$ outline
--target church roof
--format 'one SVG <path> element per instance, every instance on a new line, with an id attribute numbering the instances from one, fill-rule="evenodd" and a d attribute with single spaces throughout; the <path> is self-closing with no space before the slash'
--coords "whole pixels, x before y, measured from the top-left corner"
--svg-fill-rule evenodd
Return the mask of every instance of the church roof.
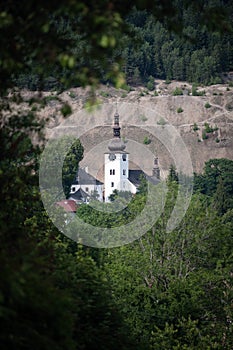
<path id="1" fill-rule="evenodd" d="M 83 168 L 80 168 L 78 171 L 78 175 L 76 180 L 72 183 L 73 185 L 77 184 L 84 185 L 103 185 L 103 183 L 98 180 L 94 177 L 86 172 Z"/>
<path id="2" fill-rule="evenodd" d="M 125 143 L 120 139 L 122 138 L 115 137 L 117 138 L 113 138 L 109 143 L 108 148 L 111 152 L 120 152 L 124 151 L 124 150 L 126 147 Z"/>
<path id="3" fill-rule="evenodd" d="M 145 173 L 141 170 L 129 170 L 129 178 L 128 176 L 129 181 L 135 185 L 137 188 L 141 183 L 141 178 L 143 175 L 146 179 L 148 181 L 154 185 L 158 184 L 161 181 L 155 176 L 150 176 Z"/>

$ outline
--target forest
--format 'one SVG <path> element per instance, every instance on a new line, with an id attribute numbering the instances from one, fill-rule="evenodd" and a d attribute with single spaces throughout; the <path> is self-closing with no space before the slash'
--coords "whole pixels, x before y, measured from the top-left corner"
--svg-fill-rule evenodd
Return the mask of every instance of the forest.
<path id="1" fill-rule="evenodd" d="M 123 35 L 117 37 L 117 41 L 109 28 L 110 36 L 103 35 L 100 39 L 100 47 L 105 48 L 112 47 L 112 52 L 106 63 L 117 62 L 121 65 L 121 69 L 124 74 L 128 85 L 148 84 L 149 88 L 154 78 L 170 81 L 172 79 L 207 85 L 222 83 L 225 74 L 233 69 L 233 33 L 228 27 L 232 22 L 232 18 L 227 22 L 223 14 L 233 14 L 233 6 L 231 1 L 215 1 L 205 1 L 202 10 L 207 12 L 208 20 L 203 16 L 204 25 L 201 19 L 201 14 L 195 6 L 187 6 L 186 1 L 176 1 L 173 21 L 172 32 L 169 25 L 160 20 L 155 21 L 154 15 L 147 10 L 139 10 L 134 7 L 132 11 L 125 16 L 125 21 L 127 28 Z M 15 75 L 13 80 L 17 86 L 37 90 L 43 86 L 44 89 L 63 89 L 68 86 L 81 86 L 83 77 L 71 76 L 69 66 L 89 69 L 90 65 L 97 72 L 102 83 L 114 83 L 115 76 L 108 73 L 100 65 L 98 61 L 89 55 L 84 53 L 88 44 L 84 36 L 77 34 L 77 26 L 83 21 L 78 17 L 57 17 L 53 16 L 51 20 L 55 32 L 61 36 L 63 40 L 72 41 L 73 46 L 70 54 L 60 58 L 60 62 L 47 66 L 42 75 L 37 63 L 31 58 L 26 71 Z M 102 54 L 101 49 L 97 54 Z M 210 32 L 209 26 L 213 27 Z"/>
<path id="2" fill-rule="evenodd" d="M 94 90 L 100 82 L 110 82 L 117 87 L 127 84 L 149 83 L 150 76 L 165 79 L 179 79 L 206 84 L 218 83 L 223 73 L 231 70 L 233 61 L 232 42 L 232 2 L 216 0 L 191 2 L 181 0 L 149 3 L 139 1 L 129 2 L 129 11 L 121 1 L 80 2 L 71 0 L 56 2 L 43 0 L 38 4 L 23 0 L 19 8 L 17 1 L 6 1 L 0 5 L 0 44 L 2 55 L 0 59 L 1 87 L 0 112 L 0 199 L 0 349 L 34 350 L 54 350 L 165 349 L 214 349 L 231 350 L 233 346 L 233 278 L 232 264 L 233 200 L 233 161 L 228 159 L 209 159 L 201 174 L 194 174 L 194 190 L 189 208 L 180 224 L 171 232 L 167 232 L 166 227 L 179 190 L 179 175 L 172 165 L 166 183 L 168 190 L 163 213 L 147 233 L 133 243 L 118 247 L 98 249 L 79 244 L 68 238 L 55 227 L 43 206 L 40 194 L 38 173 L 45 140 L 44 128 L 46 121 L 40 119 L 35 111 L 25 112 L 19 88 L 40 89 L 66 88 L 70 86 L 91 86 Z M 81 206 L 77 213 L 80 218 L 97 226 L 109 227 L 125 224 L 143 210 L 147 196 L 146 183 L 142 180 L 139 192 L 122 211 L 113 214 L 97 213 L 89 206 Z M 74 157 L 73 148 L 67 156 L 63 171 L 64 192 L 83 153 L 82 144 L 77 140 L 78 157 Z M 126 200 L 116 193 L 111 200 L 122 202 Z M 12 107 L 13 101 L 18 107 Z"/>

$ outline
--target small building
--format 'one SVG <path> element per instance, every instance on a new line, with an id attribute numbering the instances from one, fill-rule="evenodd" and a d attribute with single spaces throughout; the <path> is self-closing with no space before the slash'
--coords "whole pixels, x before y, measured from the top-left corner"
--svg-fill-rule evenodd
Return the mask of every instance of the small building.
<path id="1" fill-rule="evenodd" d="M 99 201 L 103 201 L 103 186 L 104 184 L 98 180 L 88 173 L 88 169 L 79 168 L 76 180 L 72 183 L 70 193 L 69 199 L 73 200 L 78 203 L 89 203 L 89 202 L 91 198 L 95 198 L 99 200 Z"/>
<path id="2" fill-rule="evenodd" d="M 75 201 L 73 200 L 67 199 L 69 200 L 63 200 L 56 203 L 57 206 L 62 207 L 65 211 L 66 212 L 72 213 L 76 213 L 77 209 L 77 205 Z"/>

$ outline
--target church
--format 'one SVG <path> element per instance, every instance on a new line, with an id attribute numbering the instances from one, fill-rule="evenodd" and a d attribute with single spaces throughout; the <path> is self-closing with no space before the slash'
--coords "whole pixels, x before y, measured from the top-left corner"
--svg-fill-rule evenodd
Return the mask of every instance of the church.
<path id="1" fill-rule="evenodd" d="M 97 199 L 103 202 L 109 202 L 111 194 L 116 190 L 119 191 L 127 191 L 135 194 L 137 191 L 141 181 L 141 177 L 144 176 L 146 180 L 155 185 L 160 181 L 160 171 L 158 163 L 158 158 L 155 158 L 151 177 L 141 170 L 129 169 L 129 158 L 130 154 L 126 151 L 126 146 L 121 137 L 121 128 L 119 122 L 119 115 L 117 111 L 114 116 L 113 131 L 113 136 L 108 145 L 108 150 L 103 154 L 104 160 L 104 183 L 98 180 L 88 173 L 88 170 L 80 168 L 77 175 L 76 180 L 72 183 L 70 193 L 69 200 L 74 200 L 77 204 L 84 203 L 88 204 L 91 198 Z"/>

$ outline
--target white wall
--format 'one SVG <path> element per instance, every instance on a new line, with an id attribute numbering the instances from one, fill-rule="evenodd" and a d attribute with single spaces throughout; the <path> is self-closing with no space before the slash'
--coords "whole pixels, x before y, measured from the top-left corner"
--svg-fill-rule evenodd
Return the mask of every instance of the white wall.
<path id="1" fill-rule="evenodd" d="M 116 188 L 119 191 L 128 191 L 129 184 L 128 183 L 128 172 L 129 174 L 128 165 L 128 154 L 126 153 L 115 153 L 116 159 L 112 161 L 109 158 L 110 153 L 106 153 L 105 156 L 105 202 L 109 201 L 109 197 Z M 123 159 L 123 154 L 126 158 L 125 162 Z"/>
<path id="2" fill-rule="evenodd" d="M 73 194 L 80 188 L 85 192 L 90 195 L 95 191 L 98 193 L 98 200 L 103 201 L 103 185 L 89 184 L 84 184 L 82 185 L 78 184 L 74 184 L 76 185 L 71 185 L 71 189 L 70 194 Z"/>

